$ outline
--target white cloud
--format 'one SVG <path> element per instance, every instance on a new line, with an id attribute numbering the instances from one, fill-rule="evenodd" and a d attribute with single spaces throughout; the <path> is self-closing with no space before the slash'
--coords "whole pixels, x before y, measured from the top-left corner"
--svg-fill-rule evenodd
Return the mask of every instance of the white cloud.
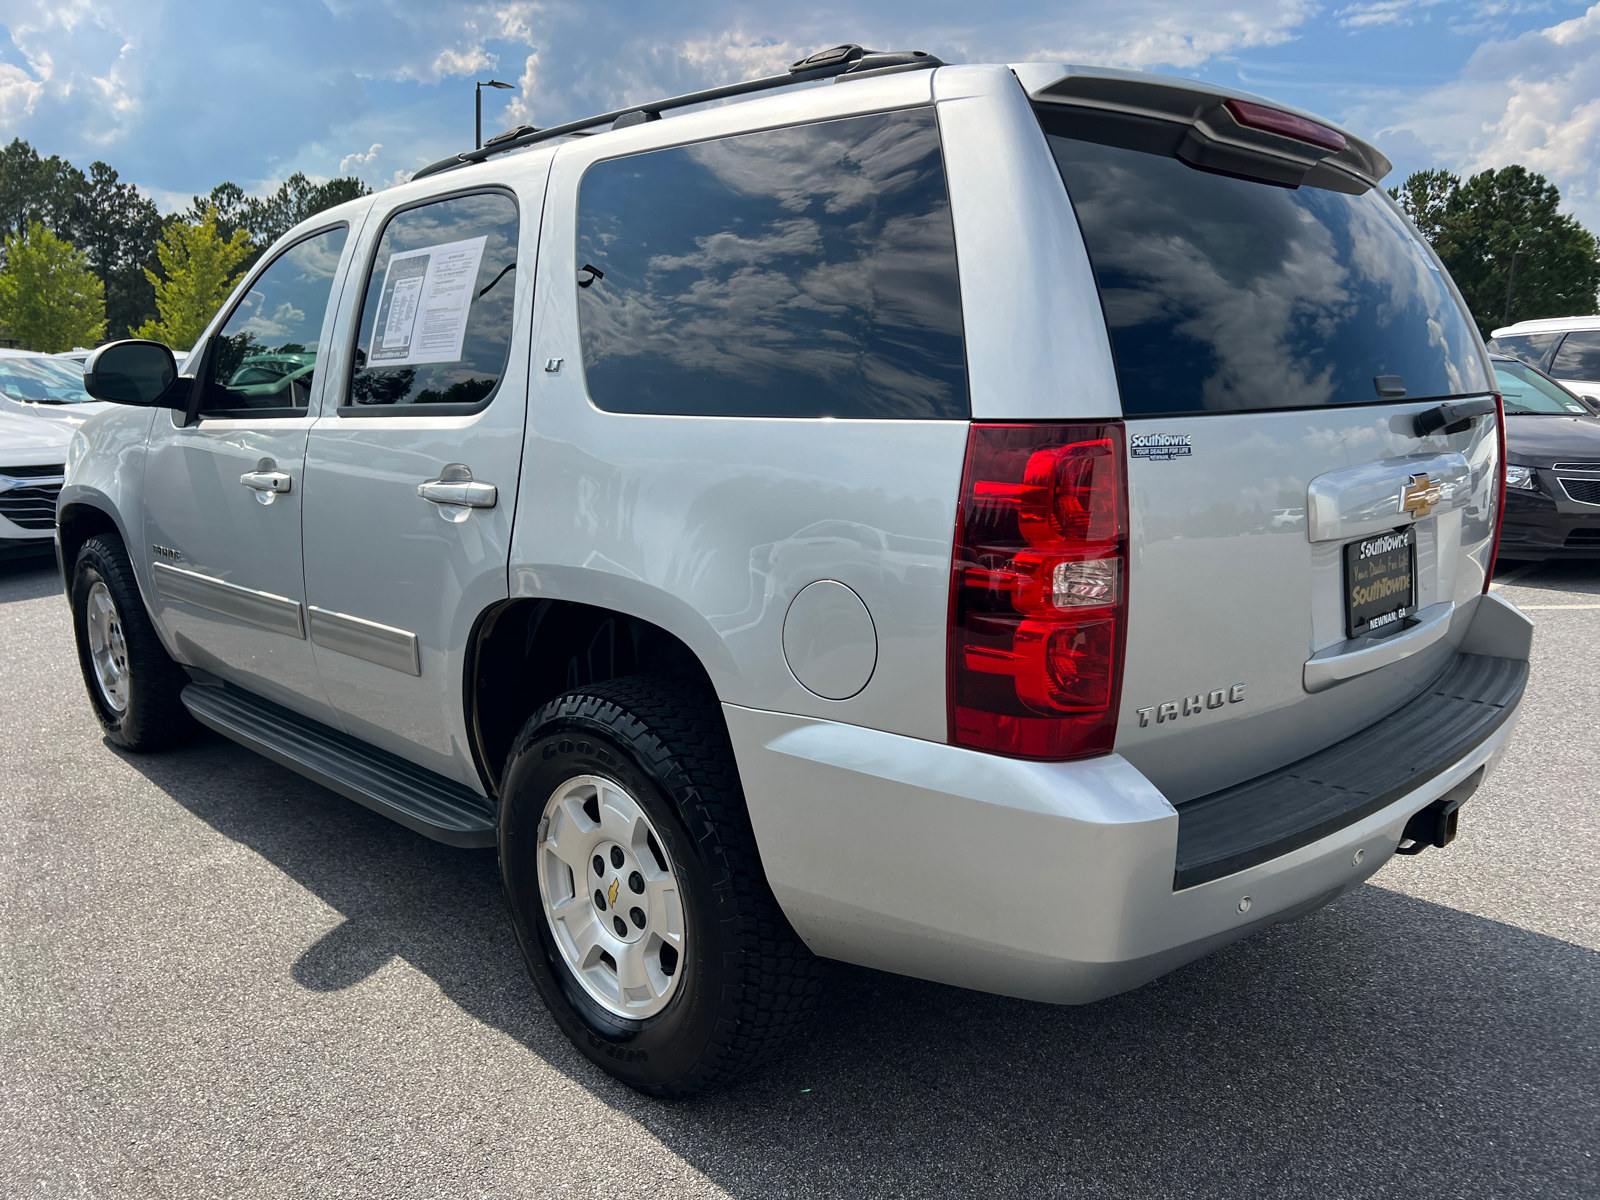
<path id="1" fill-rule="evenodd" d="M 1065 61 L 1143 69 L 1161 64 L 1191 69 L 1217 56 L 1251 48 L 1279 45 L 1293 38 L 1295 31 L 1319 10 L 1314 0 L 1261 0 L 1225 6 L 1179 5 L 1136 1 L 1115 6 L 1069 4 L 1066 19 L 1058 21 L 1056 34 L 1038 39 L 1026 58 L 1043 61 Z M 1002 56 L 1002 60 L 1018 61 L 1015 52 Z"/>
<path id="2" fill-rule="evenodd" d="M 1475 172 L 1518 163 L 1551 179 L 1560 188 L 1571 209 L 1592 229 L 1600 229 L 1600 7 L 1599 3 L 1580 16 L 1504 41 L 1487 41 L 1475 51 L 1459 78 L 1387 114 L 1367 113 L 1367 125 L 1381 128 L 1380 139 L 1412 137 L 1426 145 L 1440 162 L 1459 172 Z"/>
<path id="3" fill-rule="evenodd" d="M 44 88 L 44 84 L 19 67 L 0 62 L 0 125 L 10 125 L 31 114 Z"/>
<path id="4" fill-rule="evenodd" d="M 1377 2 L 1357 4 L 1338 10 L 1336 14 L 1342 26 L 1356 28 L 1405 23 L 1410 21 L 1409 10 L 1415 7 L 1411 0 L 1377 0 Z"/>
<path id="5" fill-rule="evenodd" d="M 306 0 L 277 9 L 269 32 L 252 9 L 210 0 L 5 0 L 4 25 L 21 57 L 0 65 L 0 118 L 8 132 L 75 159 L 101 156 L 153 190 L 204 191 L 221 179 L 258 180 L 299 170 L 327 175 L 355 170 L 384 179 L 396 164 L 429 161 L 471 143 L 471 80 L 491 72 L 519 86 L 484 102 L 485 133 L 524 122 L 542 126 L 650 99 L 782 71 L 791 61 L 843 40 L 883 48 L 922 48 L 952 61 L 1068 60 L 1127 66 L 1193 68 L 1223 55 L 1289 41 L 1318 10 L 1316 0 L 1028 0 L 994 10 L 942 0 L 826 0 L 806 6 L 757 6 L 745 0 L 710 0 L 690 8 L 633 0 L 597 6 L 569 0 Z M 345 148 L 380 143 L 388 149 L 378 161 L 357 161 Z"/>
<path id="6" fill-rule="evenodd" d="M 358 171 L 362 168 L 374 164 L 382 147 L 382 143 L 374 142 L 366 153 L 355 152 L 345 156 L 339 162 L 338 175 L 345 176 Z"/>

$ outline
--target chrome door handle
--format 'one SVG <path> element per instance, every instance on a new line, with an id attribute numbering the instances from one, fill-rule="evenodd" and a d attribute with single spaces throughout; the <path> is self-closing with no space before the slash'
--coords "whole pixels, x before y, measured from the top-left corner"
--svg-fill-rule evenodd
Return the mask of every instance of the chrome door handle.
<path id="1" fill-rule="evenodd" d="M 496 505 L 498 493 L 495 485 L 474 481 L 469 468 L 462 464 L 452 463 L 444 467 L 439 478 L 419 484 L 417 490 L 419 496 L 433 503 L 470 508 L 491 508 Z"/>
<path id="2" fill-rule="evenodd" d="M 276 462 L 270 456 L 259 460 L 255 471 L 243 473 L 240 477 L 240 483 L 256 492 L 255 500 L 262 505 L 270 505 L 276 500 L 277 496 L 291 492 L 292 481 L 289 474 L 278 470 Z"/>
<path id="3" fill-rule="evenodd" d="M 244 473 L 240 477 L 241 484 L 256 491 L 282 494 L 290 492 L 292 487 L 291 477 L 286 472 L 274 471 L 256 471 Z"/>

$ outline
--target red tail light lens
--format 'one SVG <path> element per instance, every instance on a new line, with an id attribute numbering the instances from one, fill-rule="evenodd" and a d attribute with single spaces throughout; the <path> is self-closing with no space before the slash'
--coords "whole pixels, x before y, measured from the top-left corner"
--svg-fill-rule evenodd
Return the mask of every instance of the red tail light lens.
<path id="1" fill-rule="evenodd" d="M 970 432 L 954 549 L 949 660 L 951 742 L 1023 757 L 1066 760 L 1108 752 L 1113 746 L 1121 683 L 1126 610 L 1126 483 L 1122 425 L 1115 423 L 1059 425 L 973 425 Z"/>
<path id="2" fill-rule="evenodd" d="M 1499 458 L 1497 469 L 1498 477 L 1494 484 L 1495 508 L 1492 524 L 1493 531 L 1483 588 L 1484 593 L 1489 592 L 1497 562 L 1498 546 L 1503 525 L 1506 499 L 1506 455 L 1503 398 L 1498 392 L 1494 397 L 1496 402 L 1496 433 Z"/>

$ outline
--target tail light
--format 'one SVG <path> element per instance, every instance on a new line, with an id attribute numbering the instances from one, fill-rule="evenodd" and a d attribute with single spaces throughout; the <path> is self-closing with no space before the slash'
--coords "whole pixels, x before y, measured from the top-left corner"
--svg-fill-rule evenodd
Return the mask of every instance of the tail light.
<path id="1" fill-rule="evenodd" d="M 1119 424 L 996 425 L 974 423 L 970 431 L 954 547 L 949 652 L 950 739 L 954 744 L 1030 758 L 1069 759 L 1109 752 L 1113 745 L 1120 694 L 1126 621 L 1127 508 L 1123 427 Z"/>
<path id="2" fill-rule="evenodd" d="M 1494 397 L 1496 402 L 1496 432 L 1499 460 L 1497 466 L 1497 479 L 1494 484 L 1495 492 L 1492 539 L 1483 586 L 1484 593 L 1489 592 L 1497 562 L 1498 548 L 1505 510 L 1506 464 L 1505 428 L 1503 398 L 1498 392 Z"/>

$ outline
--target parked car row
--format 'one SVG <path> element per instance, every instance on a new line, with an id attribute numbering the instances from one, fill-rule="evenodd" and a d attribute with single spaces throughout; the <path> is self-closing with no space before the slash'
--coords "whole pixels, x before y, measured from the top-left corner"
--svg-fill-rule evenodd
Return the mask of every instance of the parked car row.
<path id="1" fill-rule="evenodd" d="M 1505 415 L 1506 461 L 1506 508 L 1499 541 L 1499 554 L 1508 559 L 1529 560 L 1600 555 L 1600 424 L 1592 405 L 1534 366 L 1503 354 L 1490 355 Z"/>
<path id="2" fill-rule="evenodd" d="M 72 434 L 89 417 L 112 406 L 92 399 L 84 389 L 82 359 L 0 348 L 0 560 L 47 553 L 54 545 L 56 500 L 64 478 L 68 444 Z"/>
<path id="3" fill-rule="evenodd" d="M 1487 344 L 1490 351 L 1517 359 L 1552 377 L 1600 412 L 1600 316 L 1580 316 L 1526 321 L 1496 329 Z"/>

